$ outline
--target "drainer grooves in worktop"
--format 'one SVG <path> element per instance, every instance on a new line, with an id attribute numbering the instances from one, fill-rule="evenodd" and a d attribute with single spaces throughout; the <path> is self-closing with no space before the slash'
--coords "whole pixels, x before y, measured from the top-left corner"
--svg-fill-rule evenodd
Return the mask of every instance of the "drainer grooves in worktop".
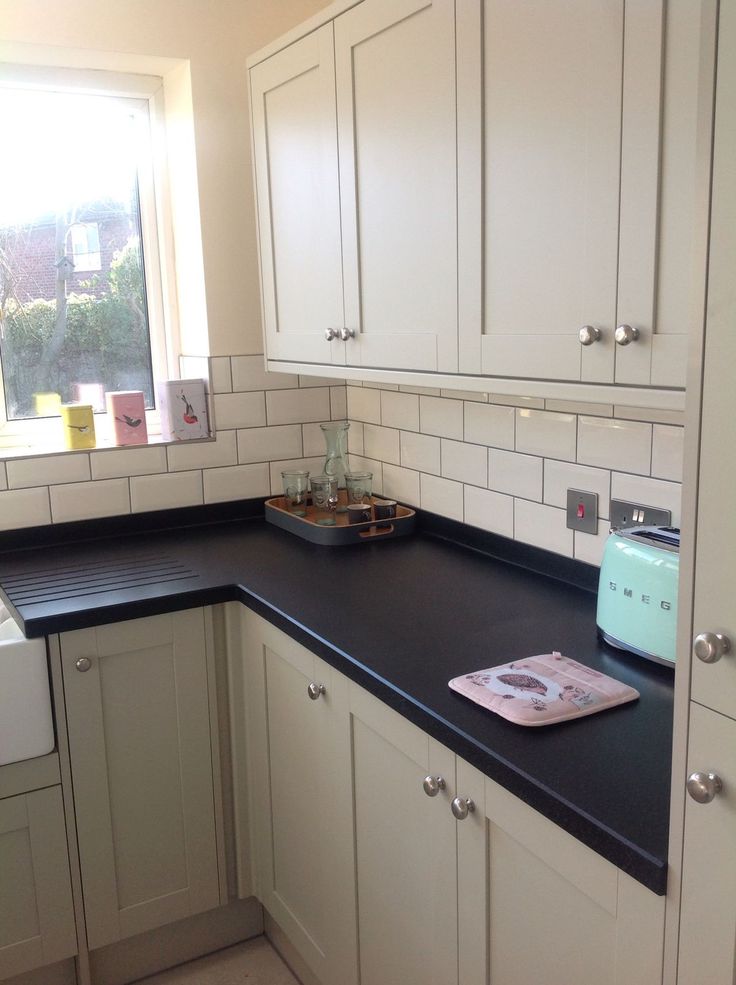
<path id="1" fill-rule="evenodd" d="M 9 575 L 3 578 L 3 587 L 11 603 L 16 606 L 53 602 L 100 593 L 125 591 L 151 585 L 198 578 L 196 572 L 167 556 L 146 555 L 142 557 L 127 555 L 110 561 L 83 563 Z"/>

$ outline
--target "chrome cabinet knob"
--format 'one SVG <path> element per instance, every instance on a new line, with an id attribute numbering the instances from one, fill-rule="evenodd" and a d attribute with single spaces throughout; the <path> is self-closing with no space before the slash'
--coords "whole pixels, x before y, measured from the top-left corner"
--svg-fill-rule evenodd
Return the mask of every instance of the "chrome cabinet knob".
<path id="1" fill-rule="evenodd" d="M 584 325 L 579 331 L 579 340 L 582 346 L 589 346 L 600 340 L 602 334 L 600 328 L 589 325 Z"/>
<path id="2" fill-rule="evenodd" d="M 618 345 L 625 346 L 637 340 L 640 334 L 639 329 L 626 324 L 624 324 L 617 327 L 614 334 L 615 341 Z"/>
<path id="3" fill-rule="evenodd" d="M 446 789 L 446 782 L 444 778 L 440 776 L 426 776 L 423 781 L 423 789 L 427 796 L 434 797 L 442 790 Z"/>
<path id="4" fill-rule="evenodd" d="M 314 682 L 310 682 L 307 689 L 308 695 L 311 700 L 316 700 L 327 692 L 324 684 Z"/>
<path id="5" fill-rule="evenodd" d="M 713 801 L 716 795 L 720 794 L 723 789 L 723 784 L 721 779 L 717 774 L 710 772 L 694 772 L 687 779 L 686 787 L 689 794 L 698 804 L 707 804 Z"/>
<path id="6" fill-rule="evenodd" d="M 461 820 L 467 818 L 468 814 L 475 810 L 475 805 L 473 800 L 469 798 L 456 797 L 452 800 L 451 807 L 452 812 L 456 819 Z"/>
<path id="7" fill-rule="evenodd" d="M 89 657 L 80 657 L 75 663 L 76 669 L 80 672 L 87 672 L 91 667 L 92 663 Z"/>
<path id="8" fill-rule="evenodd" d="M 729 653 L 731 649 L 731 644 L 729 638 L 721 634 L 709 632 L 705 632 L 697 635 L 694 641 L 694 653 L 698 659 L 707 664 L 711 664 L 720 660 L 724 655 Z"/>
<path id="9" fill-rule="evenodd" d="M 327 328 L 324 333 L 327 341 L 329 342 L 338 337 L 339 333 L 338 329 Z"/>
<path id="10" fill-rule="evenodd" d="M 339 330 L 338 334 L 340 339 L 345 342 L 354 337 L 355 335 L 355 330 L 344 327 Z"/>

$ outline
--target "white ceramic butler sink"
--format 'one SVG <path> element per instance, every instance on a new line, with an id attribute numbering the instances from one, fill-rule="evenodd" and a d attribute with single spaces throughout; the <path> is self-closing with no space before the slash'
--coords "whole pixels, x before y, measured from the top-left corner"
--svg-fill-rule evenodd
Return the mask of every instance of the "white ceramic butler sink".
<path id="1" fill-rule="evenodd" d="M 0 766 L 44 755 L 52 751 L 55 745 L 47 665 L 45 639 L 26 640 L 14 620 L 8 618 L 0 624 Z"/>

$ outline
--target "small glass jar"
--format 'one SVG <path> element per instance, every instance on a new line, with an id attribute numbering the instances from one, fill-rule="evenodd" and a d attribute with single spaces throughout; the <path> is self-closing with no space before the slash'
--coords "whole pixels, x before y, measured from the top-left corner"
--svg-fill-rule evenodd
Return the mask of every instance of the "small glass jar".
<path id="1" fill-rule="evenodd" d="M 336 476 L 324 474 L 310 477 L 310 482 L 312 494 L 313 518 L 317 524 L 325 526 L 336 524 L 336 510 L 338 499 L 338 481 Z"/>
<path id="2" fill-rule="evenodd" d="M 367 471 L 356 471 L 354 472 L 347 472 L 345 477 L 347 493 L 347 504 L 363 504 L 370 505 L 371 501 L 372 485 L 373 472 Z"/>
<path id="3" fill-rule="evenodd" d="M 298 516 L 305 517 L 307 512 L 307 502 L 309 487 L 309 471 L 301 470 L 285 470 L 281 472 L 283 483 L 285 506 L 291 514 Z"/>

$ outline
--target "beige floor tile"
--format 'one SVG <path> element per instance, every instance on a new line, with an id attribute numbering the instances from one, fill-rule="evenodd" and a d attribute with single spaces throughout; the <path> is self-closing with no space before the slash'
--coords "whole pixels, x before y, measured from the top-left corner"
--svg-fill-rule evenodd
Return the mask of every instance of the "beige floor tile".
<path id="1" fill-rule="evenodd" d="M 137 985 L 300 985 L 264 936 L 262 936 L 140 981 Z"/>

